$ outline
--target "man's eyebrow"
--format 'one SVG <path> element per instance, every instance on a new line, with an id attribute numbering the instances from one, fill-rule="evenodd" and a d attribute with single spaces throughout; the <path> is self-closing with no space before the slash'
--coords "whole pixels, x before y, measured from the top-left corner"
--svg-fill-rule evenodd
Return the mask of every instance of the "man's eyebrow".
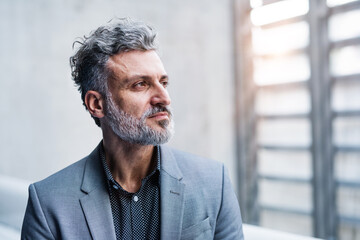
<path id="1" fill-rule="evenodd" d="M 162 75 L 160 79 L 164 80 L 164 79 L 168 80 L 169 78 L 169 76 L 165 74 L 163 75 Z"/>
<path id="2" fill-rule="evenodd" d="M 153 78 L 147 75 L 134 75 L 132 76 L 131 76 L 125 79 L 124 82 L 126 84 L 133 82 L 140 79 L 144 80 L 148 80 Z M 165 75 L 161 75 L 160 79 L 162 80 L 167 79 L 169 79 L 168 75 L 164 74 Z"/>
<path id="3" fill-rule="evenodd" d="M 123 80 L 123 84 L 126 84 L 131 83 L 137 80 L 141 79 L 145 79 L 148 77 L 144 75 L 133 75 L 129 77 L 128 77 Z"/>

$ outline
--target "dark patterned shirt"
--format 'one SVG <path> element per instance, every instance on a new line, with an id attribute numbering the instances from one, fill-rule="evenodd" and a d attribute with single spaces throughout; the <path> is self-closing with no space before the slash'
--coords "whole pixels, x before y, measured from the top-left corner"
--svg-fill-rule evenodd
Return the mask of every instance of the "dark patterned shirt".
<path id="1" fill-rule="evenodd" d="M 160 167 L 160 161 L 159 146 L 155 147 L 155 150 L 153 158 L 157 161 L 157 167 L 146 177 L 142 181 L 141 188 L 135 193 L 130 193 L 125 190 L 114 180 L 105 160 L 105 154 L 102 144 L 101 146 L 100 155 L 107 178 L 110 201 L 112 212 L 115 231 L 117 240 L 124 239 L 145 240 L 151 240 L 160 239 L 160 187 L 159 183 Z"/>

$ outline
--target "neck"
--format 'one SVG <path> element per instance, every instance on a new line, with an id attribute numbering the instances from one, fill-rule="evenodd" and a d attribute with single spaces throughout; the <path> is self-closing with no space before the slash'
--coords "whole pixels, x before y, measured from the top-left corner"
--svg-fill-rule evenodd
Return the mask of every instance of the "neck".
<path id="1" fill-rule="evenodd" d="M 156 161 L 152 161 L 152 158 L 154 150 L 154 146 L 150 145 L 144 145 L 132 144 L 124 141 L 120 139 L 117 135 L 113 134 L 106 134 L 103 131 L 103 146 L 104 146 L 106 162 L 110 170 L 115 181 L 116 181 L 120 184 L 122 188 L 128 192 L 137 192 L 140 188 L 142 179 L 146 177 L 155 167 Z"/>

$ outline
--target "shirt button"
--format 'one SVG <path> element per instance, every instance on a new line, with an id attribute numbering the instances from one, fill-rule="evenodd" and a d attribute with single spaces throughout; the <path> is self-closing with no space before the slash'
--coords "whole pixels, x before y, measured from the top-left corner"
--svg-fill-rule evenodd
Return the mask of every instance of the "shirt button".
<path id="1" fill-rule="evenodd" d="M 138 196 L 134 196 L 133 200 L 136 202 L 139 200 Z"/>

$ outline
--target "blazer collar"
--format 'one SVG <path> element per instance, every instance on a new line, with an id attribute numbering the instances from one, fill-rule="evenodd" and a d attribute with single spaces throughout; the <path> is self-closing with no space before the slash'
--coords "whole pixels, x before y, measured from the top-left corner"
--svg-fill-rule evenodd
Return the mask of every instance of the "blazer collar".
<path id="1" fill-rule="evenodd" d="M 83 192 L 87 193 L 84 197 L 80 198 L 80 203 L 90 230 L 93 239 L 105 239 L 114 240 L 116 239 L 111 207 L 110 202 L 105 175 L 100 158 L 100 146 L 101 142 L 87 158 L 85 166 L 81 188 Z"/>
<path id="2" fill-rule="evenodd" d="M 184 209 L 184 194 L 185 184 L 181 181 L 183 177 L 181 172 L 179 168 L 175 157 L 172 152 L 169 148 L 165 146 L 161 146 L 161 167 L 160 176 L 161 210 L 161 239 L 165 240 L 169 239 L 176 240 L 180 239 L 181 234 L 183 217 Z"/>
<path id="3" fill-rule="evenodd" d="M 85 192 L 86 193 L 88 193 L 100 186 L 106 186 L 105 175 L 102 169 L 103 169 L 100 158 L 100 147 L 102 143 L 102 140 L 98 145 L 90 154 L 87 158 L 87 159 L 84 171 L 83 179 L 81 187 L 81 190 Z"/>
<path id="4" fill-rule="evenodd" d="M 168 175 L 178 180 L 181 180 L 183 176 L 181 171 L 178 166 L 176 159 L 172 152 L 172 151 L 169 147 L 165 145 L 161 145 L 160 148 L 161 168 L 161 170 L 165 171 Z"/>

